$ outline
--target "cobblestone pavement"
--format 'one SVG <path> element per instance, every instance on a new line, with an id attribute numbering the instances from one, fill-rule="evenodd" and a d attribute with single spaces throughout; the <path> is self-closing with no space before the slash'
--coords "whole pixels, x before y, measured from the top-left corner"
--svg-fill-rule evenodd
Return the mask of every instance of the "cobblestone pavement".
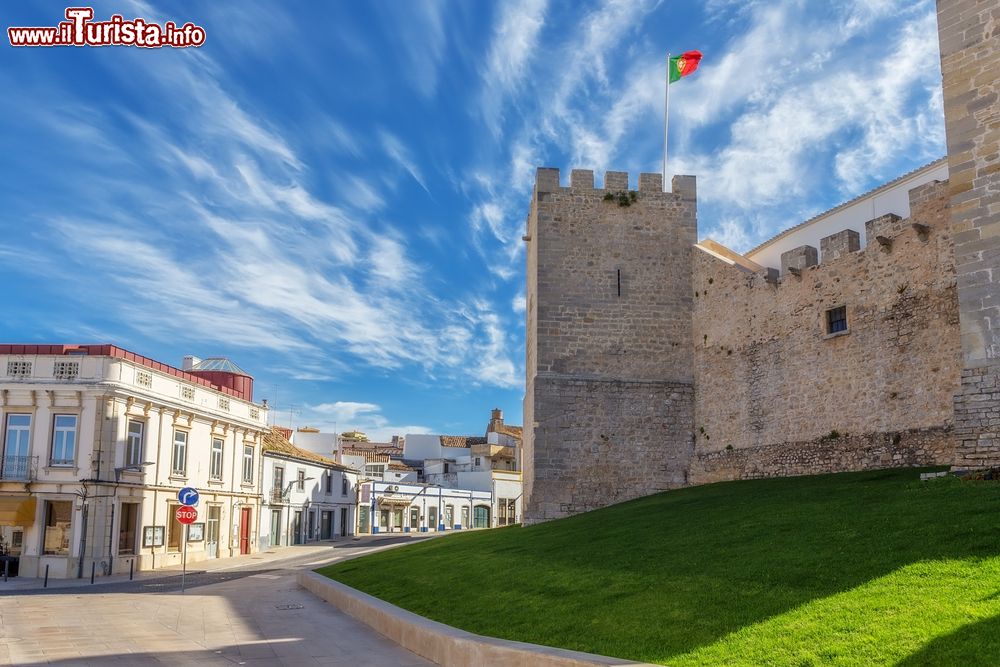
<path id="1" fill-rule="evenodd" d="M 356 556 L 360 552 L 412 539 L 389 538 L 373 542 L 335 545 L 297 557 L 261 560 L 232 568 L 196 571 L 186 576 L 186 592 L 181 595 L 179 575 L 53 590 L 13 590 L 0 592 L 0 664 L 29 665 L 46 664 L 69 665 L 349 665 L 355 667 L 430 665 L 426 662 L 303 590 L 295 584 L 295 571 Z"/>

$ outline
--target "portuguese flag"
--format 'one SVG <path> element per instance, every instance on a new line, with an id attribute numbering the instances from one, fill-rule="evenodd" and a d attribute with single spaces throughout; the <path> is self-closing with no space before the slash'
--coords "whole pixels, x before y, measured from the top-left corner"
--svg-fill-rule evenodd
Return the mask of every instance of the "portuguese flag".
<path id="1" fill-rule="evenodd" d="M 697 68 L 702 57 L 702 53 L 696 50 L 692 50 L 675 57 L 671 57 L 669 62 L 668 79 L 670 84 L 694 72 Z"/>

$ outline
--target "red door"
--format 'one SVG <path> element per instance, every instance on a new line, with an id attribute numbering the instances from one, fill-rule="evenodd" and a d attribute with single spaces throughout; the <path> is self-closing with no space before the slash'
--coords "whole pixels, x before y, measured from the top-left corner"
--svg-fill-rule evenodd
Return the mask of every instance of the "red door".
<path id="1" fill-rule="evenodd" d="M 251 508 L 246 507 L 241 509 L 239 532 L 240 536 L 240 554 L 245 555 L 250 553 L 250 536 L 251 514 Z"/>

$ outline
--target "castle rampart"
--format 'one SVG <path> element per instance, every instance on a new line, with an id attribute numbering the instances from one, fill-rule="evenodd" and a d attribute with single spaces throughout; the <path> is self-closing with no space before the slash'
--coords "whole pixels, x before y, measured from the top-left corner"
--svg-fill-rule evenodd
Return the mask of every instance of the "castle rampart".
<path id="1" fill-rule="evenodd" d="M 702 251 L 694 258 L 694 313 L 696 448 L 691 470 L 692 484 L 729 479 L 951 462 L 954 453 L 952 397 L 958 387 L 961 368 L 953 245 L 947 213 L 948 183 L 932 182 L 910 191 L 910 218 L 887 214 L 866 223 L 867 246 L 862 250 L 858 233 L 847 229 L 820 240 L 821 252 L 808 245 L 785 252 L 780 281 L 767 282 L 765 273 L 739 270 Z"/>

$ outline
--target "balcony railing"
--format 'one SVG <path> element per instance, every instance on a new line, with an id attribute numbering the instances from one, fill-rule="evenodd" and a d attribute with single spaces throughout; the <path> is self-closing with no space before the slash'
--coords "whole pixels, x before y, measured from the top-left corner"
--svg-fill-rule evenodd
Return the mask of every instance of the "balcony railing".
<path id="1" fill-rule="evenodd" d="M 281 489 L 274 488 L 269 491 L 270 504 L 280 504 L 286 502 Z"/>
<path id="2" fill-rule="evenodd" d="M 4 480 L 23 481 L 28 481 L 33 480 L 36 476 L 38 456 L 18 456 L 4 455 L 0 467 L 0 479 Z"/>

